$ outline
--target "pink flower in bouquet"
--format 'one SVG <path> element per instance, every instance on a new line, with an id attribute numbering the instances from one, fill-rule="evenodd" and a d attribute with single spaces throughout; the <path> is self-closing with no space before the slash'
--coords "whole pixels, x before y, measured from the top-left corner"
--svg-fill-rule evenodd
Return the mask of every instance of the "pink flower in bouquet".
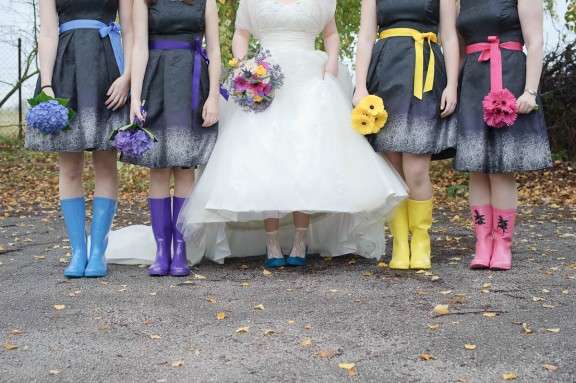
<path id="1" fill-rule="evenodd" d="M 245 91 L 251 88 L 251 83 L 242 76 L 238 76 L 234 78 L 234 89 L 238 91 Z"/>
<path id="2" fill-rule="evenodd" d="M 504 89 L 496 91 L 492 91 L 483 99 L 484 120 L 487 125 L 494 128 L 510 127 L 514 124 L 517 118 L 517 109 L 515 96 L 507 89 Z"/>

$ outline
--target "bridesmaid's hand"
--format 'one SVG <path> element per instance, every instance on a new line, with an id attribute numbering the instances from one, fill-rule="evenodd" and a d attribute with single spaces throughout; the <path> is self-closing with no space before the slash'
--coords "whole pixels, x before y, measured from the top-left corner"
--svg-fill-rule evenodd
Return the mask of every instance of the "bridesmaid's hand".
<path id="1" fill-rule="evenodd" d="M 517 110 L 519 114 L 528 114 L 532 112 L 533 111 L 538 109 L 538 106 L 536 102 L 536 97 L 528 92 L 524 92 L 517 100 Z"/>
<path id="2" fill-rule="evenodd" d="M 145 121 L 146 117 L 143 113 L 142 108 L 142 104 L 140 100 L 136 98 L 132 98 L 131 102 L 130 113 L 130 122 L 133 123 L 135 119 L 137 119 L 141 121 Z"/>
<path id="3" fill-rule="evenodd" d="M 218 122 L 219 118 L 219 110 L 218 97 L 210 96 L 206 101 L 203 108 L 202 114 L 203 122 L 202 127 L 208 127 L 212 126 Z"/>
<path id="4" fill-rule="evenodd" d="M 108 99 L 106 100 L 105 104 L 108 109 L 115 111 L 125 105 L 128 98 L 130 87 L 130 80 L 125 76 L 120 76 L 114 81 L 107 92 Z"/>
<path id="5" fill-rule="evenodd" d="M 355 106 L 359 104 L 361 100 L 369 95 L 369 93 L 365 86 L 361 88 L 357 87 L 355 90 L 353 97 L 353 105 Z"/>
<path id="6" fill-rule="evenodd" d="M 456 108 L 457 104 L 457 89 L 454 87 L 446 87 L 443 92 L 442 95 L 440 109 L 441 107 L 441 118 L 445 118 L 453 114 Z"/>

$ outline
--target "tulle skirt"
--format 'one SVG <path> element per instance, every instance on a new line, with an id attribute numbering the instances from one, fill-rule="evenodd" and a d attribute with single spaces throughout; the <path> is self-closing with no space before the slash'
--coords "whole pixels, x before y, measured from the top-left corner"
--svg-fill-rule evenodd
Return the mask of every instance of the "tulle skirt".
<path id="1" fill-rule="evenodd" d="M 219 136 L 210 159 L 180 214 L 178 225 L 187 239 L 189 263 L 197 264 L 206 258 L 221 263 L 228 257 L 260 256 L 266 254 L 263 218 L 281 218 L 280 233 L 281 245 L 286 253 L 292 244 L 293 228 L 290 213 L 296 211 L 312 214 L 308 239 L 309 253 L 317 253 L 323 256 L 336 256 L 355 253 L 370 258 L 379 259 L 385 252 L 384 226 L 386 218 L 400 201 L 407 197 L 405 185 L 393 169 L 379 154 L 375 153 L 365 138 L 352 130 L 350 121 L 352 86 L 347 71 L 342 65 L 339 78 L 322 74 L 327 57 L 324 53 L 308 49 L 270 49 L 274 60 L 282 66 L 286 80 L 269 109 L 261 113 L 243 112 L 232 100 L 222 105 Z M 113 263 L 150 263 L 154 260 L 155 246 L 150 227 L 133 226 L 111 233 L 108 260 Z"/>

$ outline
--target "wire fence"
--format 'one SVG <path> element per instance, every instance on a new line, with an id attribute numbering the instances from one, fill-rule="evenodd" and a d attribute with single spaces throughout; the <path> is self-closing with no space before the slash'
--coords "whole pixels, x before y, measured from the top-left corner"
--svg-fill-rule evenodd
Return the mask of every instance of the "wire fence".
<path id="1" fill-rule="evenodd" d="M 23 39 L 16 38 L 11 41 L 3 41 L 0 45 L 0 134 L 12 133 L 17 134 L 18 138 L 22 138 L 24 126 L 24 119 L 26 111 L 26 100 L 30 95 L 33 90 L 36 68 L 35 60 L 29 61 L 33 57 L 30 52 L 25 50 Z"/>

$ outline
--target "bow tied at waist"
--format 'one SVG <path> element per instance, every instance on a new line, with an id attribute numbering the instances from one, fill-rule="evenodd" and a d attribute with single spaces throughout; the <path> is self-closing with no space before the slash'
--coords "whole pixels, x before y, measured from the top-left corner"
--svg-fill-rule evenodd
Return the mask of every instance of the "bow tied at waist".
<path id="1" fill-rule="evenodd" d="M 113 51 L 120 75 L 122 75 L 124 71 L 124 61 L 121 31 L 121 27 L 117 24 L 113 22 L 109 24 L 106 24 L 98 20 L 86 19 L 76 19 L 61 24 L 59 29 L 61 34 L 72 30 L 81 29 L 98 29 L 100 39 L 109 38 Z"/>
<path id="2" fill-rule="evenodd" d="M 478 60 L 478 62 L 485 62 L 490 61 L 491 91 L 503 90 L 502 58 L 501 48 L 514 51 L 523 51 L 523 45 L 522 42 L 512 41 L 501 43 L 499 38 L 496 36 L 489 36 L 486 42 L 471 44 L 466 46 L 466 54 L 480 53 Z"/>
<path id="3" fill-rule="evenodd" d="M 423 32 L 410 28 L 393 28 L 382 31 L 379 35 L 380 40 L 393 37 L 412 37 L 415 43 L 415 58 L 414 81 L 414 96 L 422 101 L 424 93 L 433 91 L 435 75 L 435 55 L 431 44 L 438 44 L 438 38 L 436 33 L 432 32 Z M 426 40 L 430 49 L 428 65 L 425 81 L 424 78 L 424 46 Z"/>

